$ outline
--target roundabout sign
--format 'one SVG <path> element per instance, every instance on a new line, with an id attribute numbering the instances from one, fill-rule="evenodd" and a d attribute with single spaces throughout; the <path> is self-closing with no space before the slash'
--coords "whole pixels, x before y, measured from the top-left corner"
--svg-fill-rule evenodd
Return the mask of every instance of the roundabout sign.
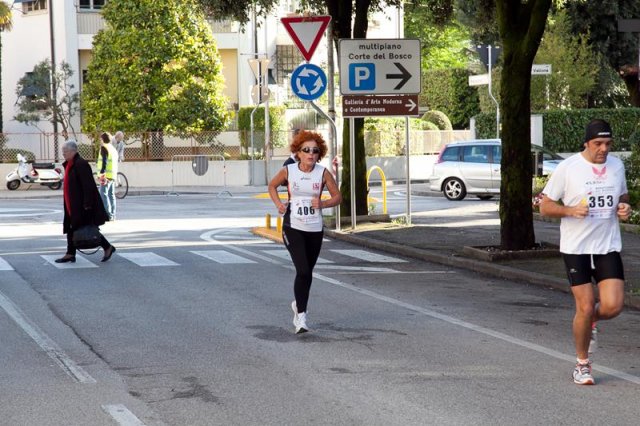
<path id="1" fill-rule="evenodd" d="M 305 63 L 294 70 L 291 79 L 291 85 L 293 93 L 300 98 L 307 101 L 311 101 L 320 98 L 327 88 L 327 79 L 326 75 L 322 69 L 316 65 L 308 63 Z"/>

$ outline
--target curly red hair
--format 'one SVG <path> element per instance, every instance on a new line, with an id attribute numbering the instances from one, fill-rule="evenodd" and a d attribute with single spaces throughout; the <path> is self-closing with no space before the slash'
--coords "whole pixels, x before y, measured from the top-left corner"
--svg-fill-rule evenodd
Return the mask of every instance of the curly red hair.
<path id="1" fill-rule="evenodd" d="M 316 142 L 320 151 L 318 159 L 319 162 L 326 154 L 328 149 L 326 143 L 321 135 L 315 132 L 304 130 L 300 130 L 294 137 L 290 145 L 290 151 L 295 154 L 299 152 L 301 148 L 303 143 L 312 140 Z"/>

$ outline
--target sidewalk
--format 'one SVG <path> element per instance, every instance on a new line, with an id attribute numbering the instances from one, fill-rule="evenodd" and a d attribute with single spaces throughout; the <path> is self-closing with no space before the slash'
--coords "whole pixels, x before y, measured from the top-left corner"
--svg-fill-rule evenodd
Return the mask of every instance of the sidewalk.
<path id="1" fill-rule="evenodd" d="M 491 276 L 523 282 L 569 292 L 569 287 L 562 258 L 558 255 L 553 257 L 528 257 L 523 259 L 490 261 L 480 260 L 463 252 L 464 246 L 488 246 L 500 244 L 500 228 L 497 211 L 481 213 L 467 217 L 453 217 L 446 211 L 440 211 L 420 213 L 412 212 L 412 225 L 406 226 L 387 223 L 368 224 L 364 223 L 358 225 L 354 233 L 348 229 L 339 231 L 327 230 L 327 235 L 356 244 L 427 261 L 465 269 Z M 626 281 L 626 293 L 625 304 L 640 310 L 640 230 L 638 226 L 623 225 L 624 232 L 622 232 L 623 248 L 622 254 Z M 559 223 L 536 219 L 534 223 L 536 242 L 541 242 L 559 245 Z M 412 191 L 412 195 L 435 195 L 427 190 L 427 185 L 415 185 Z M 486 203 L 496 203 L 497 199 Z"/>

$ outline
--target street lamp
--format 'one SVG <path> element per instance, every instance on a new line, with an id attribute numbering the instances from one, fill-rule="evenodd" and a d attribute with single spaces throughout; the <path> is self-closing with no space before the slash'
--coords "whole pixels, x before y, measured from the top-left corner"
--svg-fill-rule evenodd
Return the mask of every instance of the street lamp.
<path id="1" fill-rule="evenodd" d="M 492 67 L 493 63 L 497 62 L 498 54 L 497 49 L 501 48 L 498 46 L 493 46 L 490 44 L 486 45 L 477 45 L 478 52 L 480 55 L 482 61 L 483 57 L 484 50 L 486 47 L 487 55 L 487 59 L 486 64 L 488 68 L 488 92 L 490 97 L 496 105 L 496 138 L 500 138 L 500 109 L 499 104 L 492 92 Z M 496 49 L 495 59 L 493 59 L 492 54 L 492 49 Z"/>

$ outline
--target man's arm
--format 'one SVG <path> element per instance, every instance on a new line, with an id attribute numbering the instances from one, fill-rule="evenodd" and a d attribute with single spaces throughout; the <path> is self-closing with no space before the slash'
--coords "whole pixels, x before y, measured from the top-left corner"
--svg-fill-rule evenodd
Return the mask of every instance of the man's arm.
<path id="1" fill-rule="evenodd" d="M 588 208 L 586 204 L 581 203 L 575 206 L 568 206 L 562 205 L 546 196 L 547 195 L 543 195 L 543 198 L 540 204 L 540 212 L 543 216 L 559 218 L 566 217 L 585 218 L 588 214 Z"/>

